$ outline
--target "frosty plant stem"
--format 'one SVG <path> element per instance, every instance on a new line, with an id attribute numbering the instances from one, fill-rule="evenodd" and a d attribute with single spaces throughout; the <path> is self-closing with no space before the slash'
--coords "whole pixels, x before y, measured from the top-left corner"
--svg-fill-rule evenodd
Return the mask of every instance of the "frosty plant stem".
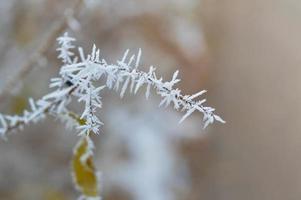
<path id="1" fill-rule="evenodd" d="M 171 105 L 176 109 L 185 113 L 180 122 L 180 123 L 195 111 L 200 112 L 203 116 L 204 129 L 215 121 L 226 123 L 223 119 L 214 113 L 215 109 L 204 105 L 206 99 L 197 99 L 207 91 L 203 90 L 193 95 L 183 95 L 180 89 L 173 87 L 181 80 L 177 78 L 178 76 L 178 71 L 174 72 L 171 81 L 163 81 L 162 77 L 158 78 L 154 67 L 150 66 L 147 73 L 138 69 L 141 56 L 140 48 L 137 55 L 129 55 L 129 49 L 124 53 L 123 57 L 114 64 L 107 63 L 106 60 L 100 57 L 100 50 L 93 45 L 91 53 L 86 55 L 81 47 L 78 47 L 78 51 L 79 57 L 75 56 L 73 43 L 75 40 L 66 33 L 57 39 L 59 46 L 57 50 L 59 53 L 58 58 L 62 60 L 62 65 L 60 69 L 59 76 L 51 79 L 50 87 L 55 89 L 41 98 L 35 101 L 31 97 L 29 100 L 30 110 L 24 110 L 23 115 L 4 115 L 0 114 L 0 136 L 5 139 L 9 132 L 18 130 L 31 123 L 35 123 L 43 119 L 48 115 L 58 118 L 65 123 L 67 127 L 74 127 L 79 130 L 80 139 L 74 150 L 73 163 L 72 161 L 74 182 L 77 188 L 82 194 L 80 199 L 93 200 L 99 200 L 99 188 L 98 173 L 93 164 L 93 143 L 89 136 L 91 132 L 98 134 L 103 124 L 97 115 L 98 109 L 102 108 L 102 104 L 100 92 L 105 89 L 113 90 L 119 92 L 121 98 L 125 95 L 126 91 L 136 94 L 142 86 L 146 86 L 146 91 L 145 95 L 148 99 L 152 88 L 162 99 L 159 106 L 167 106 Z M 67 108 L 70 103 L 74 99 L 84 104 L 82 113 L 78 115 Z M 96 85 L 100 80 L 104 80 L 104 85 Z"/>
<path id="2" fill-rule="evenodd" d="M 141 50 L 139 49 L 138 54 L 129 56 L 129 49 L 125 52 L 121 60 L 118 60 L 116 64 L 110 64 L 100 57 L 100 52 L 94 44 L 90 54 L 85 55 L 82 48 L 78 46 L 79 58 L 75 56 L 73 42 L 76 40 L 66 33 L 57 39 L 60 46 L 57 50 L 59 53 L 58 58 L 62 60 L 63 64 L 60 70 L 58 78 L 51 79 L 50 87 L 56 89 L 35 102 L 30 98 L 31 111 L 24 110 L 23 115 L 0 115 L 0 120 L 1 124 L 0 131 L 1 136 L 5 137 L 8 132 L 13 130 L 22 128 L 31 122 L 36 122 L 44 118 L 46 113 L 62 119 L 69 118 L 65 113 L 69 113 L 68 106 L 72 98 L 76 98 L 80 102 L 84 102 L 84 108 L 80 118 L 87 123 L 80 125 L 75 125 L 78 130 L 80 130 L 79 134 L 83 134 L 93 132 L 98 134 L 103 124 L 96 115 L 97 110 L 102 107 L 101 97 L 99 93 L 105 88 L 120 91 L 120 96 L 123 97 L 128 87 L 130 92 L 136 94 L 140 88 L 144 85 L 146 86 L 146 98 L 149 97 L 151 88 L 153 88 L 157 94 L 162 97 L 160 105 L 166 107 L 172 104 L 174 109 L 186 112 L 180 121 L 181 122 L 195 111 L 201 112 L 203 115 L 204 128 L 215 121 L 215 120 L 225 124 L 224 120 L 214 113 L 214 108 L 204 106 L 206 99 L 195 100 L 207 91 L 203 90 L 193 95 L 183 95 L 179 89 L 173 86 L 181 80 L 178 77 L 178 70 L 174 73 L 171 81 L 163 81 L 162 77 L 158 78 L 155 72 L 155 68 L 151 65 L 148 72 L 140 71 L 138 68 L 141 55 Z M 106 79 L 106 84 L 99 86 L 95 86 L 96 82 L 101 79 Z"/>

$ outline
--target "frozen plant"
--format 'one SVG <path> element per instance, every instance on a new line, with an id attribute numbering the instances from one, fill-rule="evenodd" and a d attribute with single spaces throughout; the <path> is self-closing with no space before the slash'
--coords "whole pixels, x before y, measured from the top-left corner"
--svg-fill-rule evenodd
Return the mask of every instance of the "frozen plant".
<path id="1" fill-rule="evenodd" d="M 83 195 L 83 199 L 99 199 L 97 185 L 97 172 L 92 164 L 92 142 L 89 137 L 90 133 L 98 134 L 103 124 L 98 115 L 98 111 L 102 106 L 100 91 L 107 89 L 119 92 L 121 98 L 125 95 L 126 91 L 136 94 L 142 86 L 146 86 L 146 90 L 145 97 L 149 98 L 152 88 L 162 99 L 159 106 L 167 106 L 172 105 L 175 109 L 185 113 L 180 122 L 184 120 L 195 111 L 200 112 L 203 116 L 204 129 L 215 121 L 226 123 L 223 119 L 214 113 L 215 109 L 204 105 L 206 99 L 197 99 L 207 91 L 203 90 L 192 95 L 183 95 L 180 90 L 174 86 L 181 80 L 178 77 L 178 71 L 174 72 L 171 81 L 164 81 L 163 78 L 156 75 L 156 68 L 150 66 L 147 72 L 142 71 L 138 69 L 141 56 L 140 48 L 137 55 L 129 55 L 129 50 L 126 50 L 122 58 L 114 64 L 110 64 L 104 59 L 100 57 L 100 51 L 94 44 L 90 54 L 85 54 L 82 48 L 78 47 L 78 58 L 74 50 L 76 46 L 72 43 L 76 41 L 66 33 L 57 39 L 59 46 L 57 49 L 58 53 L 58 58 L 63 62 L 58 77 L 52 78 L 49 86 L 55 90 L 36 100 L 29 98 L 30 110 L 24 110 L 23 114 L 19 115 L 4 115 L 0 114 L 0 137 L 5 138 L 10 131 L 18 130 L 31 123 L 35 123 L 50 115 L 60 119 L 65 123 L 67 127 L 75 127 L 79 132 L 82 137 L 79 143 L 75 149 L 74 157 L 75 185 L 79 188 Z M 70 110 L 68 106 L 71 102 L 74 99 L 84 104 L 82 113 L 78 115 Z M 102 79 L 105 84 L 97 85 Z"/>
<path id="2" fill-rule="evenodd" d="M 73 43 L 75 40 L 66 33 L 57 39 L 60 46 L 57 50 L 59 53 L 58 58 L 62 60 L 62 66 L 59 73 L 59 77 L 51 79 L 50 87 L 56 89 L 35 102 L 32 98 L 29 101 L 31 107 L 31 111 L 25 110 L 22 115 L 0 115 L 1 126 L 0 131 L 2 137 L 5 137 L 8 132 L 17 129 L 21 129 L 26 125 L 32 122 L 36 122 L 44 118 L 47 113 L 59 118 L 72 118 L 71 113 L 67 107 L 73 98 L 85 104 L 80 118 L 86 122 L 76 127 L 80 131 L 79 134 L 83 134 L 92 132 L 98 134 L 103 123 L 96 115 L 98 109 L 102 107 L 101 97 L 100 92 L 105 88 L 114 90 L 120 92 L 120 97 L 123 97 L 128 88 L 130 93 L 136 94 L 142 86 L 146 86 L 146 91 L 145 95 L 148 99 L 152 87 L 157 94 L 163 98 L 158 106 L 167 106 L 172 105 L 178 111 L 186 112 L 180 121 L 180 123 L 195 111 L 200 112 L 203 116 L 204 128 L 215 121 L 226 123 L 223 119 L 214 113 L 215 109 L 210 107 L 204 106 L 206 99 L 195 100 L 207 91 L 203 90 L 193 95 L 183 95 L 180 89 L 174 87 L 180 80 L 178 77 L 178 71 L 174 72 L 172 80 L 168 81 L 164 81 L 162 77 L 158 78 L 156 74 L 156 68 L 150 66 L 149 71 L 145 72 L 138 69 L 141 56 L 141 50 L 139 49 L 138 54 L 129 56 L 129 49 L 124 53 L 123 57 L 114 64 L 110 64 L 104 59 L 100 57 L 100 52 L 94 44 L 90 54 L 85 55 L 82 48 L 78 47 L 79 57 L 75 56 Z M 105 85 L 96 86 L 97 81 L 104 78 Z M 70 122 L 69 119 L 64 121 Z"/>

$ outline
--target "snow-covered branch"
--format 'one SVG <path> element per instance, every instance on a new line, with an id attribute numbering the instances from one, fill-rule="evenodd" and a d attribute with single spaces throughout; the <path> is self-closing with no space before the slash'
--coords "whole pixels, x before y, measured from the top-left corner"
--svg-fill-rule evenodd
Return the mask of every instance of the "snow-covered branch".
<path id="1" fill-rule="evenodd" d="M 141 50 L 139 49 L 138 54 L 129 56 L 129 49 L 124 53 L 123 57 L 114 64 L 110 64 L 104 59 L 100 57 L 100 51 L 94 44 L 90 54 L 85 55 L 81 47 L 78 48 L 79 57 L 78 58 L 72 50 L 76 47 L 71 43 L 76 40 L 66 33 L 57 39 L 60 46 L 57 50 L 59 53 L 58 58 L 62 60 L 63 64 L 60 70 L 58 78 L 51 79 L 50 87 L 56 90 L 46 95 L 36 102 L 30 99 L 31 112 L 27 111 L 21 116 L 16 116 L 0 115 L 0 119 L 1 127 L 0 132 L 3 136 L 9 131 L 16 128 L 20 128 L 32 121 L 34 122 L 43 118 L 46 113 L 59 117 L 68 110 L 67 106 L 71 101 L 72 98 L 76 98 L 80 102 L 84 102 L 84 108 L 80 118 L 86 122 L 76 127 L 80 130 L 80 134 L 89 134 L 90 132 L 99 133 L 100 128 L 103 124 L 96 114 L 102 106 L 100 91 L 106 88 L 120 92 L 120 97 L 123 97 L 129 87 L 129 92 L 136 94 L 142 86 L 146 86 L 146 90 L 145 97 L 149 98 L 151 89 L 154 89 L 157 94 L 163 98 L 158 106 L 167 106 L 171 105 L 178 111 L 186 112 L 180 121 L 181 122 L 194 112 L 200 112 L 203 116 L 204 128 L 215 121 L 226 123 L 223 119 L 214 113 L 215 109 L 204 105 L 205 99 L 197 99 L 207 91 L 203 90 L 193 95 L 183 95 L 180 89 L 173 86 L 181 80 L 178 77 L 178 71 L 176 71 L 170 81 L 164 81 L 162 77 L 158 78 L 156 74 L 156 68 L 150 66 L 147 73 L 138 69 L 141 56 Z M 95 85 L 102 79 L 105 80 L 105 84 L 99 86 Z"/>

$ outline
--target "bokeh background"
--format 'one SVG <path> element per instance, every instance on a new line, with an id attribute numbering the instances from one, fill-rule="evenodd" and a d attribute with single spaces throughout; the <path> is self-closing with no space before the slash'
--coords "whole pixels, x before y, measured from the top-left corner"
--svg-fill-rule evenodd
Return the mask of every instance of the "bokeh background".
<path id="1" fill-rule="evenodd" d="M 228 122 L 224 125 L 216 124 L 202 131 L 201 116 L 195 115 L 178 125 L 181 115 L 170 108 L 162 109 L 158 108 L 159 99 L 154 94 L 147 102 L 142 91 L 137 96 L 127 95 L 122 101 L 116 93 L 107 92 L 103 93 L 104 105 L 101 115 L 105 124 L 102 134 L 94 137 L 96 166 L 102 173 L 102 196 L 107 200 L 255 200 L 299 200 L 301 196 L 301 100 L 300 80 L 301 46 L 301 2 L 297 0 L 174 0 L 87 0 L 76 16 L 76 21 L 69 20 L 66 29 L 88 52 L 94 42 L 99 47 L 104 58 L 113 63 L 128 47 L 135 53 L 140 46 L 143 50 L 142 66 L 154 65 L 162 76 L 169 79 L 175 70 L 179 68 L 182 81 L 179 86 L 185 93 L 190 94 L 206 88 L 208 104 L 216 108 L 218 113 Z M 73 187 L 70 172 L 72 149 L 78 139 L 75 131 L 66 131 L 62 124 L 52 118 L 11 135 L 7 142 L 0 141 L 0 199 L 7 200 L 64 200 L 75 199 L 79 195 Z M 75 2 L 70 0 L 12 0 L 0 2 L 0 90 L 4 89 L 6 82 L 24 66 L 51 32 L 53 26 L 61 21 Z M 28 97 L 38 98 L 48 92 L 49 78 L 56 76 L 60 66 L 55 50 L 57 44 L 53 40 L 29 74 L 15 80 L 16 85 L 0 102 L 1 113 L 19 113 L 27 104 Z"/>

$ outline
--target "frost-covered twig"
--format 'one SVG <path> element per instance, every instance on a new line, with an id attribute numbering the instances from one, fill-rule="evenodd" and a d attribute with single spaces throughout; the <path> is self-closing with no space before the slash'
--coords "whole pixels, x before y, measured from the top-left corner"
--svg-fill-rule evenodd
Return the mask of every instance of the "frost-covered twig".
<path id="1" fill-rule="evenodd" d="M 203 90 L 193 95 L 183 95 L 179 89 L 173 86 L 180 81 L 177 70 L 173 75 L 172 80 L 164 82 L 162 77 L 158 78 L 155 71 L 156 70 L 152 65 L 147 73 L 138 69 L 141 56 L 141 50 L 135 55 L 129 56 L 129 49 L 125 52 L 122 59 L 118 60 L 116 64 L 110 64 L 100 57 L 100 51 L 94 44 L 90 54 L 85 55 L 81 47 L 78 48 L 79 54 L 79 59 L 72 50 L 76 47 L 72 44 L 75 40 L 66 33 L 57 39 L 61 46 L 57 49 L 59 53 L 58 58 L 62 59 L 63 65 L 59 73 L 60 77 L 51 79 L 50 87 L 57 89 L 46 95 L 35 103 L 31 100 L 32 113 L 27 111 L 21 116 L 2 116 L 0 120 L 2 124 L 0 131 L 3 135 L 12 129 L 20 127 L 32 121 L 36 121 L 43 117 L 46 112 L 55 115 L 59 117 L 68 111 L 67 105 L 71 102 L 72 97 L 85 104 L 81 117 L 86 123 L 76 127 L 80 130 L 80 134 L 89 134 L 90 132 L 99 133 L 100 128 L 103 124 L 96 115 L 98 109 L 102 107 L 101 97 L 98 93 L 105 88 L 120 91 L 120 96 L 123 97 L 128 87 L 130 92 L 136 94 L 142 86 L 146 85 L 146 99 L 150 94 L 152 87 L 162 98 L 160 105 L 166 107 L 173 103 L 174 109 L 187 112 L 180 121 L 181 122 L 195 111 L 201 112 L 203 115 L 204 128 L 216 120 L 225 124 L 224 120 L 214 113 L 214 109 L 210 107 L 204 106 L 206 99 L 195 100 L 206 92 Z M 102 78 L 105 79 L 105 84 L 100 86 L 96 86 L 97 81 Z"/>
<path id="2" fill-rule="evenodd" d="M 14 131 L 17 129 L 23 129 L 24 126 L 29 124 L 30 123 L 34 122 L 35 123 L 45 118 L 45 115 L 48 114 L 56 116 L 60 116 L 57 114 L 60 114 L 61 116 L 65 116 L 65 114 L 71 112 L 65 107 L 64 103 L 65 104 L 69 101 L 68 97 L 73 91 L 75 87 L 70 87 L 61 91 L 62 96 L 55 99 L 51 101 L 47 101 L 48 95 L 40 99 L 35 102 L 32 98 L 29 99 L 30 109 L 30 111 L 25 109 L 22 115 L 4 115 L 0 114 L 1 127 L 0 130 L 0 136 L 4 137 L 5 139 L 6 135 L 5 134 L 9 132 Z"/>
<path id="3" fill-rule="evenodd" d="M 43 58 L 50 48 L 49 48 L 55 41 L 58 35 L 59 35 L 69 26 L 73 26 L 75 19 L 73 18 L 76 18 L 80 12 L 81 8 L 82 8 L 83 0 L 76 0 L 71 8 L 66 9 L 65 14 L 62 18 L 54 23 L 50 31 L 50 33 L 44 38 L 42 43 L 37 49 L 31 56 L 27 62 L 22 66 L 20 68 L 15 74 L 10 77 L 8 77 L 8 79 L 0 89 L 0 102 L 4 101 L 9 95 L 14 88 L 20 83 L 19 81 L 21 80 L 34 69 L 42 58 Z"/>

